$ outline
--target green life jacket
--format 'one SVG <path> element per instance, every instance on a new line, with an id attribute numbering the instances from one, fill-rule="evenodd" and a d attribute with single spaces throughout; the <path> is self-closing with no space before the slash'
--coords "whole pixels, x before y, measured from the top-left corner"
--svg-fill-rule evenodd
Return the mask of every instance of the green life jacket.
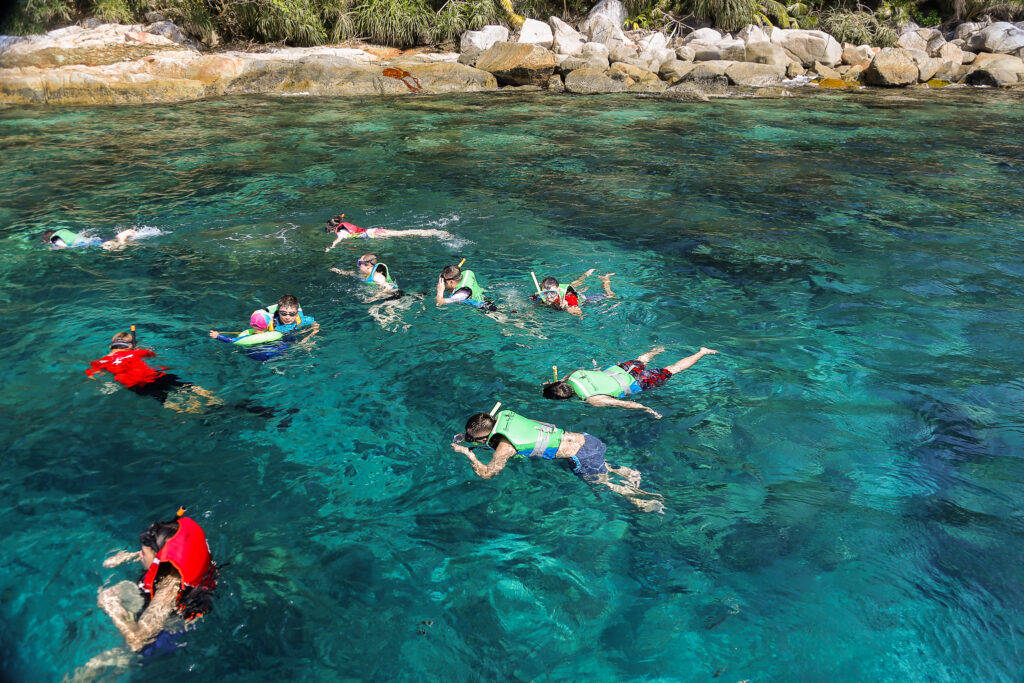
<path id="1" fill-rule="evenodd" d="M 560 286 L 557 288 L 560 302 L 564 302 L 567 295 L 568 286 Z M 575 291 L 575 292 L 581 305 L 583 304 L 586 298 L 583 294 Z M 542 303 L 548 303 L 547 299 L 541 294 L 538 300 Z M 544 290 L 545 292 L 552 290 Z"/>
<path id="2" fill-rule="evenodd" d="M 604 370 L 578 370 L 573 372 L 565 380 L 573 389 L 577 396 L 584 400 L 595 395 L 603 395 L 615 398 L 621 398 L 634 393 L 631 386 L 634 381 L 630 374 L 618 366 L 612 366 Z"/>
<path id="3" fill-rule="evenodd" d="M 548 459 L 554 458 L 564 434 L 564 430 L 558 429 L 553 425 L 528 419 L 508 410 L 498 412 L 496 419 L 496 423 L 488 437 L 488 442 L 495 436 L 499 435 L 511 442 L 516 449 L 517 455 L 523 455 Z"/>
<path id="4" fill-rule="evenodd" d="M 391 286 L 391 289 L 398 289 L 397 284 L 391 279 L 389 267 L 385 263 L 378 262 L 374 267 L 369 276 L 363 281 L 369 284 L 378 284 L 373 279 L 374 275 L 378 272 L 378 268 L 383 273 L 386 283 Z"/>
<path id="5" fill-rule="evenodd" d="M 272 332 L 276 331 L 276 314 L 279 304 L 275 304 L 264 308 L 270 315 L 270 321 L 266 332 Z M 302 311 L 301 306 L 298 309 L 298 314 L 295 320 L 295 328 L 302 326 Z"/>
<path id="6" fill-rule="evenodd" d="M 78 234 L 66 229 L 58 229 L 51 238 L 51 242 L 55 239 L 59 239 L 64 242 L 67 246 L 71 246 L 83 238 Z"/>
<path id="7" fill-rule="evenodd" d="M 470 270 L 464 270 L 460 279 L 454 291 L 464 288 L 469 288 L 471 293 L 469 298 L 464 302 L 478 306 L 483 303 L 484 293 L 478 282 L 474 272 Z"/>

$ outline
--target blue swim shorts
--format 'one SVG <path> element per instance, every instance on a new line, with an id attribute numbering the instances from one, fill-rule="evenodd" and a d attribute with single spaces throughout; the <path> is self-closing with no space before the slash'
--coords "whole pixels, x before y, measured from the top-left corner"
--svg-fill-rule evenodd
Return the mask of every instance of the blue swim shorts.
<path id="1" fill-rule="evenodd" d="M 584 434 L 584 443 L 572 458 L 576 464 L 573 472 L 579 476 L 584 477 L 608 473 L 607 467 L 604 456 L 607 449 L 606 445 L 598 439 L 588 434 Z"/>

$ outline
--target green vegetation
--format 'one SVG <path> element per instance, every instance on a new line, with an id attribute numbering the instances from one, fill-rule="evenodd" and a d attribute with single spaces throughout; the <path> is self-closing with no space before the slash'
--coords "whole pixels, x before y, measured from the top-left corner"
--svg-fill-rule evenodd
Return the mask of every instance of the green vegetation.
<path id="1" fill-rule="evenodd" d="M 465 30 L 473 30 L 494 22 L 517 27 L 524 16 L 544 19 L 554 15 L 572 23 L 584 15 L 596 0 L 18 0 L 1 29 L 1 33 L 18 35 L 43 32 L 89 17 L 120 23 L 142 23 L 147 12 L 158 10 L 200 41 L 279 43 L 301 46 L 335 43 L 354 38 L 402 48 L 420 44 L 452 44 Z M 1024 0 L 869 0 L 867 5 L 855 0 L 809 0 L 805 2 L 782 0 L 624 0 L 629 17 L 625 26 L 684 32 L 705 22 L 732 32 L 748 24 L 789 28 L 819 28 L 834 35 L 839 41 L 883 46 L 894 44 L 900 27 L 911 19 L 924 26 L 936 26 L 945 19 L 972 20 L 985 17 L 1002 20 L 1024 19 Z"/>

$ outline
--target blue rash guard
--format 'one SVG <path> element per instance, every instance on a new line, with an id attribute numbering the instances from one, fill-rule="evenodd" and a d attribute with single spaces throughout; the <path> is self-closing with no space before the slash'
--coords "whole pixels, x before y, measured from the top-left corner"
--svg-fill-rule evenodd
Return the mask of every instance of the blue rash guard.
<path id="1" fill-rule="evenodd" d="M 280 319 L 275 314 L 275 321 L 274 329 L 279 332 L 284 333 L 292 331 L 300 327 L 300 325 L 296 323 L 286 324 L 281 323 Z M 312 325 L 315 321 L 314 317 L 303 312 L 301 326 Z"/>

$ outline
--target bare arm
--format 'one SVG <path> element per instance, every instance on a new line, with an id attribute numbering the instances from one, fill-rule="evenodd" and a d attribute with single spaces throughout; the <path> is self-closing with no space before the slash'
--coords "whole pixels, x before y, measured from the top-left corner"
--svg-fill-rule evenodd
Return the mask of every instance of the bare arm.
<path id="1" fill-rule="evenodd" d="M 325 249 L 325 252 L 328 252 L 337 246 L 341 242 L 348 237 L 347 232 L 339 230 L 333 243 Z"/>
<path id="2" fill-rule="evenodd" d="M 452 443 L 452 447 L 455 452 L 465 455 L 468 459 L 475 473 L 482 478 L 487 479 L 493 478 L 504 468 L 508 461 L 515 453 L 515 448 L 509 443 L 505 441 L 501 441 L 496 449 L 489 463 L 485 464 L 478 460 L 474 453 L 469 449 L 456 443 Z"/>
<path id="3" fill-rule="evenodd" d="M 445 290 L 444 285 L 443 278 L 439 277 L 436 288 L 435 302 L 437 306 L 441 306 L 445 305 L 450 302 L 446 301 L 443 295 Z"/>
<path id="4" fill-rule="evenodd" d="M 173 574 L 162 578 L 154 589 L 154 595 L 137 622 L 122 604 L 117 594 L 107 590 L 101 590 L 98 597 L 98 604 L 108 615 L 125 638 L 128 645 L 133 651 L 138 651 L 159 634 L 164 624 L 173 612 L 180 584 L 179 578 Z"/>
<path id="5" fill-rule="evenodd" d="M 584 280 L 588 277 L 593 273 L 595 269 L 591 268 L 585 272 L 577 279 L 569 283 L 568 287 L 572 287 L 576 289 L 583 285 Z"/>
<path id="6" fill-rule="evenodd" d="M 659 420 L 663 416 L 652 409 L 637 402 L 631 401 L 626 401 L 608 396 L 602 395 L 595 395 L 586 399 L 587 403 L 594 406 L 605 407 L 612 406 L 629 409 L 639 409 L 647 412 Z"/>
<path id="7" fill-rule="evenodd" d="M 125 550 L 121 550 L 104 560 L 102 564 L 105 567 L 112 568 L 133 560 L 137 561 L 139 557 L 139 551 L 133 552 Z"/>
<path id="8" fill-rule="evenodd" d="M 340 269 L 336 267 L 329 268 L 330 271 L 340 275 L 353 276 L 359 275 L 353 271 L 347 271 Z"/>
<path id="9" fill-rule="evenodd" d="M 310 342 L 311 339 L 318 333 L 320 328 L 320 323 L 314 322 L 310 329 L 309 334 L 296 344 L 300 345 L 304 345 Z"/>

